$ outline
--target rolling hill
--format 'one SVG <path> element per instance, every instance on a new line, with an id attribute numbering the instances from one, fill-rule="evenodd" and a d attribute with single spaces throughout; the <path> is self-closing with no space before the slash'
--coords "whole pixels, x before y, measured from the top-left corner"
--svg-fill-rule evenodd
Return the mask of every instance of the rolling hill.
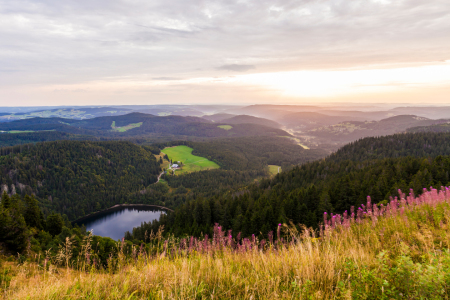
<path id="1" fill-rule="evenodd" d="M 217 114 L 209 115 L 205 115 L 201 118 L 203 118 L 210 121 L 215 122 L 219 122 L 225 119 L 228 119 L 235 116 L 234 114 L 224 113 L 219 113 Z"/>
<path id="2" fill-rule="evenodd" d="M 317 112 L 297 112 L 288 114 L 279 119 L 278 118 L 278 122 L 290 128 L 303 131 L 308 130 L 319 127 L 332 125 L 340 123 L 346 121 L 362 121 L 363 118 L 350 117 L 344 116 L 332 116 Z"/>
<path id="3" fill-rule="evenodd" d="M 138 198 L 134 195 L 156 181 L 160 171 L 160 164 L 149 149 L 126 142 L 55 141 L 23 146 L 12 148 L 1 148 L 0 157 L 0 177 L 1 189 L 11 193 L 20 193 L 35 194 L 40 200 L 46 212 L 54 210 L 65 214 L 72 220 L 102 208 L 106 208 L 119 203 L 132 202 Z M 151 195 L 141 195 L 140 202 L 151 201 Z"/>
<path id="4" fill-rule="evenodd" d="M 134 232 L 138 234 L 152 230 L 156 231 L 159 225 L 164 225 L 168 233 L 197 235 L 201 232 L 211 234 L 212 224 L 217 223 L 234 232 L 242 232 L 244 237 L 259 231 L 265 234 L 280 223 L 288 223 L 291 219 L 294 224 L 303 224 L 316 227 L 323 218 L 323 212 L 342 213 L 351 206 L 357 206 L 366 203 L 366 196 L 371 195 L 373 203 L 378 203 L 398 195 L 398 189 L 405 191 L 412 189 L 416 195 L 422 194 L 424 186 L 448 186 L 450 182 L 449 172 L 450 166 L 450 150 L 448 143 L 450 136 L 446 134 L 438 134 L 428 137 L 424 135 L 405 134 L 379 138 L 367 138 L 347 146 L 328 158 L 307 163 L 295 167 L 289 171 L 284 171 L 270 179 L 264 179 L 248 187 L 236 196 L 226 195 L 216 198 L 191 201 L 177 208 L 174 214 L 163 217 L 159 223 L 149 224 Z M 209 215 L 193 214 L 193 212 L 206 211 Z M 371 149 L 376 146 L 380 148 Z"/>
<path id="5" fill-rule="evenodd" d="M 0 117 L 0 122 L 7 122 L 15 120 L 27 119 L 34 118 L 58 118 L 75 119 L 80 120 L 98 117 L 103 116 L 113 116 L 126 114 L 132 111 L 128 109 L 120 109 L 112 107 L 86 107 L 84 108 L 61 108 L 45 110 L 39 110 L 28 112 L 19 112 L 11 114 L 6 114 Z"/>
<path id="6" fill-rule="evenodd" d="M 254 124 L 236 124 L 229 130 L 220 129 L 216 124 L 202 118 L 195 117 L 169 116 L 156 116 L 148 114 L 136 113 L 131 113 L 126 115 L 116 116 L 108 116 L 82 120 L 67 119 L 59 118 L 36 118 L 26 119 L 3 123 L 0 123 L 0 131 L 34 131 L 53 130 L 67 133 L 89 135 L 100 137 L 115 137 L 119 138 L 123 137 L 140 136 L 154 136 L 195 137 L 203 137 L 207 138 L 218 137 L 230 137 L 267 135 L 280 136 L 289 136 L 289 134 L 282 130 Z M 116 130 L 125 127 L 126 130 Z"/>
<path id="7" fill-rule="evenodd" d="M 401 115 L 377 121 L 360 122 L 356 121 L 345 122 L 329 126 L 322 127 L 311 130 L 305 133 L 314 137 L 318 140 L 325 142 L 332 142 L 342 144 L 354 141 L 364 137 L 389 135 L 391 134 L 404 132 L 409 128 L 417 126 L 428 126 L 442 121 L 433 120 L 422 117 L 418 117 L 413 115 Z"/>
<path id="8" fill-rule="evenodd" d="M 274 121 L 263 118 L 253 117 L 255 116 L 243 115 L 237 115 L 239 116 L 234 116 L 230 118 L 223 119 L 219 121 L 222 124 L 252 124 L 261 125 L 274 128 L 280 128 L 281 126 L 280 124 Z"/>

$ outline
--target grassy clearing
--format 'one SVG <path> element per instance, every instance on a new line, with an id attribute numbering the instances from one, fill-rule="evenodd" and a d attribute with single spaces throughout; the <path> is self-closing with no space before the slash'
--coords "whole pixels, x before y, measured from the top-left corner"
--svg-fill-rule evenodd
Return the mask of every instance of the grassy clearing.
<path id="1" fill-rule="evenodd" d="M 171 147 L 163 149 L 161 153 L 167 154 L 170 159 L 172 159 L 173 163 L 180 161 L 184 164 L 181 170 L 175 170 L 176 174 L 180 174 L 203 170 L 216 169 L 221 168 L 217 164 L 205 158 L 193 155 L 192 154 L 193 149 L 189 147 L 183 145 L 181 146 Z"/>
<path id="2" fill-rule="evenodd" d="M 24 133 L 39 132 L 54 131 L 56 130 L 42 130 L 38 131 L 28 130 L 13 130 L 11 131 L 0 131 L 0 133 L 9 133 L 13 134 L 20 133 Z"/>
<path id="3" fill-rule="evenodd" d="M 220 125 L 216 127 L 226 130 L 229 130 L 233 128 L 231 125 Z"/>
<path id="4" fill-rule="evenodd" d="M 281 172 L 281 166 L 275 165 L 268 165 L 270 175 L 274 176 L 275 175 Z"/>
<path id="5" fill-rule="evenodd" d="M 356 217 L 334 217 L 319 239 L 311 230 L 304 229 L 301 233 L 291 226 L 280 226 L 284 232 L 283 239 L 275 237 L 273 242 L 264 243 L 256 239 L 230 240 L 220 228 L 216 228 L 214 239 L 193 242 L 170 239 L 165 242 L 155 238 L 153 251 L 139 253 L 127 259 L 119 243 L 117 258 L 111 258 L 111 265 L 101 271 L 85 265 L 76 269 L 57 267 L 52 264 L 46 269 L 35 264 L 24 263 L 18 267 L 9 287 L 1 294 L 6 299 L 260 299 L 448 299 L 450 295 L 450 193 L 442 195 L 431 192 L 418 201 L 407 199 L 392 201 L 386 209 L 369 206 Z"/>
<path id="6" fill-rule="evenodd" d="M 140 127 L 143 123 L 143 122 L 129 124 L 125 126 L 121 127 L 116 127 L 115 125 L 115 121 L 113 121 L 111 127 L 114 131 L 121 132 L 125 132 L 131 129 Z"/>
<path id="7" fill-rule="evenodd" d="M 11 134 L 20 133 L 27 133 L 34 132 L 36 131 L 28 130 L 22 130 L 24 131 L 20 130 L 13 130 L 11 131 L 5 131 L 5 133 L 13 133 Z"/>

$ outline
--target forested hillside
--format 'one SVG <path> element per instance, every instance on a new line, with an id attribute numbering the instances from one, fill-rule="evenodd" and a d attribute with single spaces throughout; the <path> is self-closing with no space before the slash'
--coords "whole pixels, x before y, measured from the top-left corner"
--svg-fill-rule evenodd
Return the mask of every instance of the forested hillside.
<path id="1" fill-rule="evenodd" d="M 222 137 L 257 136 L 289 136 L 288 133 L 280 129 L 268 127 L 256 124 L 235 124 L 228 130 L 224 130 L 217 125 L 205 119 L 196 117 L 168 116 L 156 116 L 148 114 L 136 113 L 131 113 L 126 115 L 98 117 L 91 119 L 80 120 L 57 118 L 36 118 L 26 119 L 3 123 L 0 123 L 0 131 L 37 131 L 52 130 L 75 134 L 91 135 L 99 137 L 104 137 L 117 138 L 143 136 L 152 137 L 166 137 L 169 135 L 189 137 L 203 137 L 207 138 Z"/>
<path id="2" fill-rule="evenodd" d="M 177 235 L 190 234 L 211 233 L 212 224 L 218 223 L 235 232 L 241 232 L 245 235 L 260 232 L 264 235 L 277 224 L 292 220 L 296 224 L 303 224 L 316 227 L 321 220 L 324 212 L 341 213 L 350 207 L 364 203 L 369 194 L 376 204 L 397 195 L 398 188 L 406 191 L 412 188 L 415 194 L 420 194 L 424 186 L 440 186 L 449 184 L 450 156 L 437 155 L 442 151 L 448 155 L 448 134 L 436 134 L 431 136 L 406 134 L 377 138 L 367 138 L 345 147 L 337 153 L 324 160 L 311 162 L 296 167 L 288 172 L 283 172 L 272 179 L 265 179 L 242 190 L 238 194 L 212 197 L 189 202 L 178 208 L 174 213 L 164 217 L 159 223 L 149 224 L 134 230 L 130 238 L 140 239 L 145 230 L 157 230 L 158 226 L 164 225 L 167 230 Z M 368 150 L 378 147 L 375 154 Z M 354 152 L 356 159 L 351 159 Z"/>
<path id="3" fill-rule="evenodd" d="M 173 213 L 163 217 L 160 222 L 156 222 L 152 225 L 148 224 L 133 230 L 132 238 L 141 240 L 145 231 L 157 230 L 159 225 L 163 225 L 167 231 L 176 235 L 188 234 L 199 235 L 203 232 L 211 234 L 213 224 L 218 223 L 236 233 L 241 231 L 244 236 L 261 232 L 264 236 L 279 223 L 286 223 L 292 220 L 294 224 L 303 224 L 316 227 L 322 219 L 324 211 L 340 213 L 352 206 L 356 206 L 365 203 L 366 197 L 370 195 L 374 203 L 378 203 L 398 194 L 398 188 L 407 191 L 412 188 L 415 194 L 420 194 L 424 186 L 440 186 L 449 184 L 450 156 L 439 156 L 434 159 L 408 157 L 360 162 L 345 161 L 338 163 L 325 161 L 309 163 L 295 168 L 289 172 L 283 172 L 271 179 L 265 179 L 241 192 L 241 196 L 234 196 L 217 197 L 201 199 L 184 204 Z"/>
<path id="4" fill-rule="evenodd" d="M 195 149 L 192 154 L 204 157 L 219 164 L 223 170 L 262 170 L 268 165 L 280 165 L 285 171 L 294 165 L 298 165 L 310 161 L 322 158 L 326 156 L 328 152 L 318 149 L 312 149 L 306 150 L 302 147 L 294 143 L 291 139 L 284 137 L 273 137 L 269 138 L 262 136 L 255 136 L 251 137 L 229 138 L 216 139 L 202 142 L 178 141 L 152 144 L 161 148 L 178 145 L 186 145 Z"/>
<path id="5" fill-rule="evenodd" d="M 254 116 L 244 115 L 240 115 L 236 116 L 233 116 L 229 118 L 223 119 L 216 122 L 223 124 L 254 124 L 261 125 L 269 127 L 278 128 L 282 127 L 281 126 L 280 124 L 274 121 L 268 119 L 255 117 Z"/>
<path id="6" fill-rule="evenodd" d="M 34 193 L 40 200 L 45 212 L 52 210 L 66 214 L 71 220 L 97 210 L 128 201 L 136 201 L 136 197 L 130 198 L 135 193 L 145 189 L 149 185 L 155 182 L 160 171 L 159 163 L 155 158 L 151 151 L 128 142 L 99 142 L 77 141 L 56 141 L 10 148 L 2 148 L 0 159 L 0 181 L 3 185 L 1 190 L 6 190 L 10 193 Z M 143 194 L 139 200 L 143 202 L 150 201 L 150 197 Z"/>
<path id="7" fill-rule="evenodd" d="M 367 137 L 381 136 L 404 132 L 409 128 L 420 126 L 427 126 L 443 122 L 445 120 L 433 120 L 412 115 L 400 115 L 388 118 L 378 121 L 368 121 L 364 122 L 354 121 L 344 122 L 337 124 L 313 129 L 307 132 L 307 134 L 315 137 L 315 138 L 325 142 L 333 142 L 341 144 L 349 143 L 362 138 Z"/>
<path id="8" fill-rule="evenodd" d="M 408 132 L 412 132 L 416 133 L 421 132 L 450 132 L 450 123 L 446 122 L 445 123 L 437 124 L 429 126 L 424 126 L 412 127 L 407 129 Z"/>
<path id="9" fill-rule="evenodd" d="M 370 137 L 345 145 L 329 157 L 328 160 L 332 160 L 336 162 L 347 160 L 358 161 L 370 159 L 391 158 L 408 156 L 421 157 L 435 157 L 439 155 L 450 155 L 450 133 L 429 133 L 412 133 L 398 134 L 380 137 Z"/>
<path id="10" fill-rule="evenodd" d="M 15 133 L 4 133 L 0 135 L 0 148 L 7 147 L 24 144 L 34 143 L 47 141 L 68 140 L 101 140 L 101 138 L 86 135 L 70 134 L 65 132 L 51 131 L 44 131 L 42 132 L 37 132 Z"/>

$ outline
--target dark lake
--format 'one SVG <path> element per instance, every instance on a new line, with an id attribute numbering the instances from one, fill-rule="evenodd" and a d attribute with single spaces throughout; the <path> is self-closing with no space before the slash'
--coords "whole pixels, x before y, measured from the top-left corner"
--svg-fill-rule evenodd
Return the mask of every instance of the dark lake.
<path id="1" fill-rule="evenodd" d="M 87 231 L 93 230 L 93 234 L 105 237 L 109 237 L 115 240 L 121 239 L 126 231 L 130 231 L 135 227 L 140 226 L 142 222 L 147 222 L 147 223 L 159 218 L 164 211 L 152 208 L 132 207 L 121 207 L 111 211 L 107 211 L 96 214 L 81 221 L 76 222 L 80 225 L 85 224 Z"/>

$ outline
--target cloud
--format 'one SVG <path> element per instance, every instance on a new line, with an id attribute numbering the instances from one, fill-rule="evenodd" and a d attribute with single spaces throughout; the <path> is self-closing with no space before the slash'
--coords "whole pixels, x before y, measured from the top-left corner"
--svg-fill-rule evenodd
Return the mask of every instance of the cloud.
<path id="1" fill-rule="evenodd" d="M 156 0 L 103 0 L 89 1 L 67 0 L 22 0 L 12 1 L 0 0 L 0 58 L 0 88 L 21 87 L 22 94 L 30 90 L 29 99 L 39 97 L 39 91 L 50 85 L 81 85 L 89 87 L 90 82 L 113 82 L 115 77 L 126 78 L 130 81 L 142 80 L 143 76 L 148 81 L 178 80 L 184 78 L 224 77 L 233 72 L 275 72 L 351 68 L 370 68 L 377 65 L 408 64 L 423 64 L 427 62 L 448 60 L 450 21 L 450 4 L 448 0 L 400 0 L 396 1 L 378 0 L 265 0 L 253 1 L 231 0 L 174 0 L 170 1 Z M 97 94 L 94 99 L 102 98 Z"/>
<path id="2" fill-rule="evenodd" d="M 230 64 L 226 65 L 222 65 L 216 69 L 223 70 L 231 71 L 242 72 L 248 71 L 256 68 L 255 67 L 254 65 L 247 65 L 233 64 Z"/>
<path id="3" fill-rule="evenodd" d="M 159 81 L 173 81 L 182 80 L 181 78 L 173 77 L 156 77 L 152 78 L 152 80 Z"/>

